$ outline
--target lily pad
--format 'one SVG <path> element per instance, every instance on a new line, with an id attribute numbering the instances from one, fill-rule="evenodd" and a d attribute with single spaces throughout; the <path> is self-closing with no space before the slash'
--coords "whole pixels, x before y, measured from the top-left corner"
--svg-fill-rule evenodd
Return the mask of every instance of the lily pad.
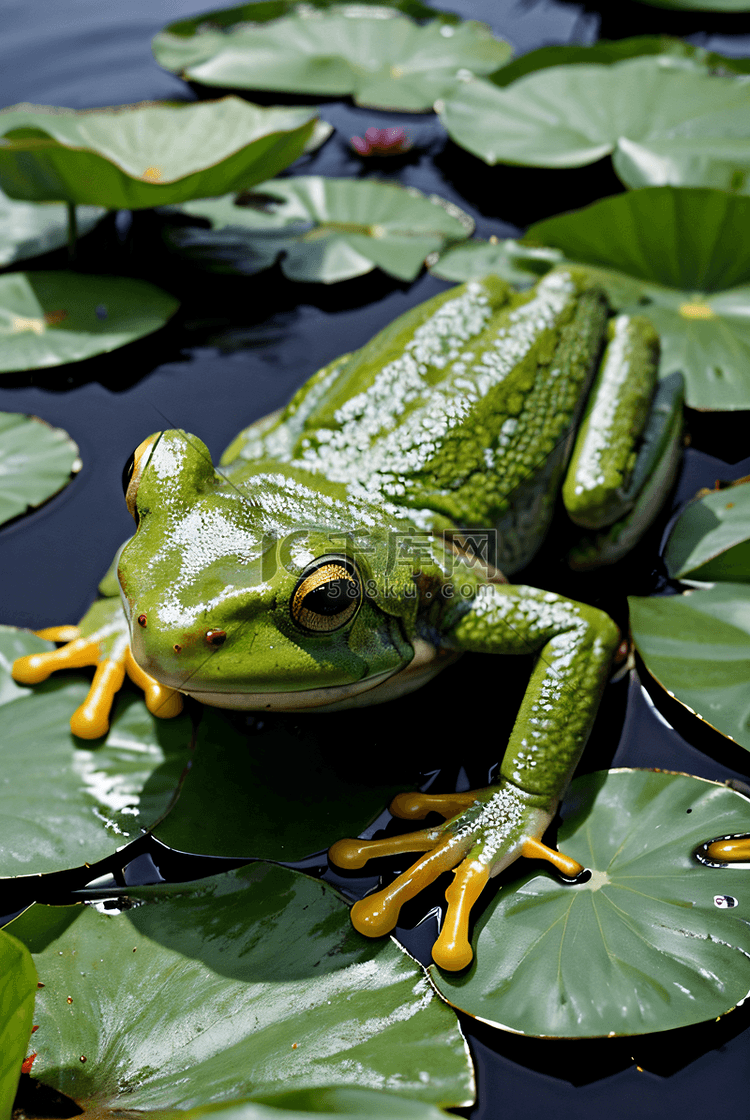
<path id="1" fill-rule="evenodd" d="M 718 836 L 750 831 L 750 801 L 727 787 L 683 775 L 649 771 L 612 771 L 588 775 L 574 781 L 566 798 L 558 838 L 560 849 L 590 869 L 590 878 L 574 885 L 562 883 L 550 872 L 535 872 L 503 887 L 478 920 L 474 934 L 475 962 L 464 975 L 440 974 L 434 965 L 429 969 L 440 994 L 453 1005 L 486 1022 L 528 1035 L 572 1038 L 636 1034 L 667 1030 L 715 1018 L 739 1004 L 750 991 L 750 895 L 743 871 L 704 867 L 694 856 L 695 849 Z"/>
<path id="2" fill-rule="evenodd" d="M 0 930 L 0 1116 L 5 1120 L 11 1116 L 22 1063 L 26 1055 L 28 1043 L 32 1031 L 34 1004 L 37 987 L 37 975 L 28 949 L 12 936 Z"/>
<path id="3" fill-rule="evenodd" d="M 428 255 L 472 234 L 473 220 L 457 207 L 433 195 L 427 196 L 396 184 L 375 181 L 300 176 L 264 183 L 254 192 L 240 196 L 198 200 L 179 207 L 181 212 L 211 221 L 212 230 L 184 227 L 171 230 L 168 238 L 182 250 L 201 263 L 219 270 L 253 274 L 273 265 L 280 257 L 283 274 L 296 281 L 332 283 L 367 273 L 376 267 L 403 280 L 415 279 Z"/>
<path id="4" fill-rule="evenodd" d="M 673 578 L 703 581 L 718 581 L 750 582 L 750 480 L 746 479 L 735 484 L 706 493 L 689 504 L 676 522 L 668 540 L 664 557 L 669 575 Z"/>
<path id="5" fill-rule="evenodd" d="M 68 242 L 68 213 L 65 205 L 58 203 L 30 203 L 13 201 L 0 192 L 0 267 L 5 267 L 17 260 L 27 259 L 62 247 Z M 107 211 L 100 207 L 80 207 L 75 215 L 79 237 L 93 229 Z"/>
<path id="6" fill-rule="evenodd" d="M 103 859 L 157 821 L 167 810 L 179 786 L 180 777 L 191 756 L 192 727 L 186 715 L 168 721 L 155 719 L 133 694 L 120 699 L 109 735 L 92 746 L 74 737 L 68 729 L 69 716 L 85 698 L 90 681 L 81 674 L 72 672 L 29 689 L 10 681 L 10 667 L 17 656 L 54 647 L 30 632 L 4 627 L 0 629 L 0 767 L 4 780 L 0 787 L 0 876 L 32 875 L 60 870 Z"/>
<path id="7" fill-rule="evenodd" d="M 750 219 L 750 199 L 710 189 L 646 188 L 607 198 L 582 209 L 533 224 L 523 242 L 560 249 L 567 260 L 589 265 L 606 288 L 615 309 L 648 314 L 660 334 L 662 349 L 660 373 L 663 377 L 680 370 L 685 375 L 687 404 L 693 408 L 727 410 L 750 408 L 750 252 L 746 251 L 746 232 Z"/>
<path id="8" fill-rule="evenodd" d="M 172 25 L 153 39 L 153 51 L 160 64 L 204 85 L 257 90 L 270 90 L 328 96 L 351 95 L 358 105 L 420 113 L 431 110 L 436 98 L 448 95 L 460 81 L 493 71 L 511 56 L 510 45 L 493 37 L 487 25 L 472 20 L 463 22 L 438 18 L 420 26 L 391 7 L 342 3 L 324 8 L 300 4 L 278 19 L 259 19 L 253 5 L 221 12 L 218 26 L 213 13 L 205 21 Z"/>
<path id="9" fill-rule="evenodd" d="M 750 190 L 750 85 L 736 77 L 711 75 L 695 70 L 663 65 L 658 57 L 637 57 L 608 65 L 582 64 L 550 67 L 530 73 L 502 89 L 481 78 L 463 84 L 436 106 L 451 138 L 489 164 L 505 163 L 558 168 L 584 166 L 612 154 L 616 173 L 629 186 L 669 184 L 707 186 L 746 192 Z"/>
<path id="10" fill-rule="evenodd" d="M 697 591 L 675 596 L 643 598 L 629 597 L 631 630 L 637 649 L 653 677 L 672 695 L 704 721 L 750 751 L 750 586 L 746 583 L 725 582 Z"/>
<path id="11" fill-rule="evenodd" d="M 35 1077 L 100 1115 L 135 1110 L 189 1109 L 227 1101 L 258 1100 L 273 1104 L 274 1095 L 304 1089 L 354 1086 L 391 1091 L 435 1105 L 470 1105 L 474 1094 L 470 1060 L 453 1013 L 435 997 L 419 967 L 391 941 L 368 941 L 351 930 L 347 904 L 329 887 L 305 876 L 268 864 L 253 864 L 241 870 L 188 885 L 131 890 L 131 908 L 114 915 L 86 907 L 64 908 L 31 907 L 7 928 L 32 951 L 41 982 L 35 1014 Z"/>
<path id="12" fill-rule="evenodd" d="M 0 413 L 0 524 L 46 501 L 66 486 L 70 479 L 81 467 L 78 447 L 64 430 L 50 426 L 38 418 L 17 413 Z"/>
<path id="13" fill-rule="evenodd" d="M 739 12 L 750 11 L 750 4 L 745 0 L 637 0 L 650 6 L 665 8 L 696 11 Z"/>
<path id="14" fill-rule="evenodd" d="M 417 764 L 405 758 L 399 775 L 398 766 L 388 768 L 387 783 L 373 778 L 372 762 L 367 752 L 342 754 L 338 735 L 331 744 L 321 743 L 315 728 L 306 725 L 292 733 L 283 719 L 268 717 L 259 731 L 236 727 L 225 713 L 204 709 L 197 735 L 195 755 L 189 772 L 185 777 L 177 803 L 153 831 L 158 840 L 171 848 L 214 856 L 249 857 L 294 862 L 326 848 L 342 836 L 359 834 L 377 815 L 399 789 L 413 789 Z"/>
<path id="15" fill-rule="evenodd" d="M 107 353 L 161 328 L 180 306 L 175 298 L 146 281 L 123 277 L 101 276 L 61 270 L 6 274 L 0 277 L 0 337 L 3 343 L 0 358 L 0 373 L 55 366 L 79 361 L 98 354 Z"/>
<path id="16" fill-rule="evenodd" d="M 473 240 L 446 250 L 428 261 L 430 272 L 437 277 L 459 283 L 493 274 L 497 275 L 520 288 L 531 286 L 552 267 L 563 259 L 562 253 L 554 249 L 530 247 L 512 239 L 494 239 L 487 241 Z"/>
<path id="17" fill-rule="evenodd" d="M 330 1120 L 340 1116 L 365 1117 L 369 1120 L 449 1120 L 452 1115 L 430 1104 L 394 1095 L 393 1093 L 354 1087 L 331 1087 L 300 1090 L 274 1094 L 272 1105 L 247 1100 L 217 1105 L 212 1104 L 184 1111 L 178 1110 L 157 1113 L 159 1120 L 194 1120 L 209 1116 L 217 1120 L 309 1120 L 313 1115 L 320 1120 Z"/>
<path id="18" fill-rule="evenodd" d="M 746 73 L 750 71 L 750 60 L 720 55 L 668 35 L 630 37 L 618 40 L 601 40 L 589 45 L 563 45 L 542 47 L 513 60 L 488 77 L 491 82 L 500 87 L 505 87 L 527 74 L 554 66 L 587 63 L 610 65 L 625 59 L 646 56 L 658 56 L 661 65 L 723 73 L 729 72 Z"/>
<path id="19" fill-rule="evenodd" d="M 0 111 L 0 184 L 12 198 L 135 209 L 165 205 L 247 188 L 282 171 L 301 154 L 314 129 L 315 117 L 311 110 L 294 108 L 261 108 L 234 96 L 196 103 L 156 103 L 83 111 L 43 106 L 21 105 Z"/>

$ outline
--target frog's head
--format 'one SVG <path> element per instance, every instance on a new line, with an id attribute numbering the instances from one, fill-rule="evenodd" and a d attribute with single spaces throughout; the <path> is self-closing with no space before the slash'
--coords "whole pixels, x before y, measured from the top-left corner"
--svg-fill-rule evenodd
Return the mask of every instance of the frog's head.
<path id="1" fill-rule="evenodd" d="M 137 448 L 125 478 L 127 503 L 138 528 L 122 552 L 118 571 L 135 660 L 156 680 L 218 706 L 249 709 L 315 707 L 346 702 L 408 665 L 414 654 L 411 638 L 417 607 L 414 580 L 409 572 L 385 588 L 381 576 L 390 527 L 371 516 L 365 527 L 357 521 L 357 509 L 312 485 L 310 476 L 274 465 L 267 471 L 251 471 L 244 482 L 231 481 L 215 468 L 203 442 L 178 430 L 152 435 Z"/>

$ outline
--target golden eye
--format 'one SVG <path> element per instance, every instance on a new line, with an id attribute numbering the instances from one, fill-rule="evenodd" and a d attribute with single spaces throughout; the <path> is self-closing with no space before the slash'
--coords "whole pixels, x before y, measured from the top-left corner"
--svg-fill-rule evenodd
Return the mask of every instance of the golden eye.
<path id="1" fill-rule="evenodd" d="M 318 633 L 328 633 L 340 628 L 354 616 L 361 602 L 362 590 L 356 567 L 349 558 L 337 556 L 326 556 L 318 559 L 304 571 L 292 596 L 290 609 L 294 622 L 307 631 Z"/>
<path id="2" fill-rule="evenodd" d="M 155 444 L 161 433 L 155 433 L 140 443 L 126 463 L 122 473 L 122 484 L 127 507 L 137 526 L 139 519 L 136 503 L 136 498 L 141 476 L 149 457 L 147 453 Z"/>

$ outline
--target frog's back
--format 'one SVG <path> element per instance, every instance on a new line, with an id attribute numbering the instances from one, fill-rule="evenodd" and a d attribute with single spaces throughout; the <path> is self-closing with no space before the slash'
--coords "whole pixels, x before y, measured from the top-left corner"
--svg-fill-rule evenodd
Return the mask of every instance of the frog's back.
<path id="1" fill-rule="evenodd" d="M 420 528 L 433 529 L 497 526 L 505 542 L 494 559 L 510 571 L 521 566 L 535 545 L 529 538 L 543 534 L 549 510 L 538 505 L 567 458 L 566 434 L 571 428 L 600 347 L 606 316 L 606 300 L 580 270 L 558 269 L 549 274 L 531 291 L 520 295 L 494 276 L 446 292 L 398 319 L 361 350 L 337 360 L 310 379 L 275 421 L 246 430 L 230 447 L 223 462 L 254 460 L 258 464 L 271 461 L 342 486 L 350 497 L 394 506 Z"/>

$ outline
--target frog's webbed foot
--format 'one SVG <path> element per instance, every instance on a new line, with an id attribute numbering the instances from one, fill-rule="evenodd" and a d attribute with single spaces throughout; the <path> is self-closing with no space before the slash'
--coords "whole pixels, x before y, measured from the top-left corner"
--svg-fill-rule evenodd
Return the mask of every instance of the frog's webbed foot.
<path id="1" fill-rule="evenodd" d="M 445 824 L 390 838 L 369 841 L 341 839 L 328 852 L 333 864 L 349 869 L 359 869 L 373 858 L 409 852 L 424 853 L 410 868 L 385 888 L 355 903 L 351 912 L 353 926 L 362 934 L 375 937 L 389 932 L 396 926 L 401 906 L 437 879 L 445 871 L 454 870 L 454 878 L 444 894 L 448 905 L 441 932 L 433 948 L 433 958 L 440 967 L 454 972 L 468 966 L 473 956 L 468 935 L 470 912 L 489 879 L 520 857 L 550 860 L 563 875 L 573 878 L 584 869 L 579 863 L 546 846 L 540 839 L 554 814 L 556 806 L 542 808 L 508 783 L 485 789 L 445 795 L 399 794 L 390 808 L 394 815 L 407 819 L 421 819 L 434 810 L 447 818 Z"/>
<path id="2" fill-rule="evenodd" d="M 37 631 L 37 635 L 47 640 L 66 643 L 56 650 L 32 654 L 19 658 L 13 663 L 12 674 L 15 681 L 29 685 L 41 683 L 57 670 L 95 666 L 95 674 L 86 699 L 72 715 L 70 725 L 72 732 L 82 739 L 97 739 L 109 730 L 109 716 L 115 696 L 122 686 L 126 675 L 143 690 L 148 710 L 163 718 L 170 718 L 182 711 L 183 701 L 179 693 L 160 684 L 143 671 L 135 662 L 129 648 L 126 629 L 119 602 L 105 599 L 94 604 L 79 626 L 58 626 Z"/>

